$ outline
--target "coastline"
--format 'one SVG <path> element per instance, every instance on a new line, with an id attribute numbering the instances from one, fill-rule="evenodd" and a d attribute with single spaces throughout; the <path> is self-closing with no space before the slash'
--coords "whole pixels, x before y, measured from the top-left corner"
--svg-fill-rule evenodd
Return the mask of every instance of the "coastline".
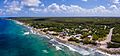
<path id="1" fill-rule="evenodd" d="M 28 28 L 28 29 L 30 29 L 31 32 L 32 32 L 33 34 L 41 35 L 47 37 L 48 39 L 54 39 L 61 43 L 60 44 L 64 45 L 64 46 L 68 46 L 63 44 L 69 44 L 78 47 L 78 48 L 83 48 L 83 49 L 94 49 L 95 50 L 95 52 L 98 52 L 102 54 L 107 55 L 107 56 L 118 56 L 116 54 L 108 54 L 109 53 L 104 52 L 96 48 L 95 49 L 86 45 L 81 45 L 73 42 L 70 42 L 63 39 L 62 39 L 56 36 L 53 36 L 53 35 L 48 35 L 48 34 L 46 34 L 45 32 L 40 31 L 40 29 L 38 29 L 31 27 L 30 26 L 26 25 L 23 23 L 16 20 L 12 20 L 15 21 L 18 24 L 22 25 Z M 73 47 L 71 47 L 72 48 L 74 49 Z M 70 47 L 68 47 L 70 49 Z M 75 50 L 74 50 L 75 51 Z M 118 55 L 119 56 L 119 55 Z"/>

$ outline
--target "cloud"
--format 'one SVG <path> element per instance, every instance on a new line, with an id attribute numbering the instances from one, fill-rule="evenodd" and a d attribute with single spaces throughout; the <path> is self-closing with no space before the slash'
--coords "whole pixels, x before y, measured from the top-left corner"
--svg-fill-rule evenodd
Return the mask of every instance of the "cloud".
<path id="1" fill-rule="evenodd" d="M 37 9 L 33 8 L 30 9 L 31 11 L 36 12 L 41 12 L 45 13 L 43 12 L 50 13 L 57 14 L 70 15 L 74 16 L 73 15 L 75 16 L 76 15 L 80 16 L 81 15 L 117 15 L 115 14 L 120 15 L 119 12 L 120 12 L 119 8 L 115 5 L 111 5 L 109 8 L 105 8 L 107 7 L 100 5 L 102 6 L 98 6 L 90 9 L 87 9 L 77 5 L 64 5 L 66 4 L 58 5 L 57 3 L 53 3 L 47 6 L 47 7 L 42 9 L 38 8 Z"/>
<path id="2" fill-rule="evenodd" d="M 113 9 L 118 9 L 116 5 L 112 5 L 108 8 Z"/>
<path id="3" fill-rule="evenodd" d="M 111 0 L 113 4 L 114 3 L 116 4 L 120 3 L 119 0 Z"/>
<path id="4" fill-rule="evenodd" d="M 2 15 L 2 11 L 3 12 L 1 8 L 0 10 L 0 15 Z"/>
<path id="5" fill-rule="evenodd" d="M 23 0 L 22 3 L 23 5 L 31 7 L 38 7 L 41 2 L 40 0 Z"/>
<path id="6" fill-rule="evenodd" d="M 115 5 L 112 5 L 108 8 L 112 10 L 112 13 L 110 14 L 115 14 L 120 15 L 119 12 L 120 14 L 120 8 Z"/>
<path id="7" fill-rule="evenodd" d="M 40 0 L 19 0 L 21 1 L 15 0 L 11 2 L 7 2 L 7 0 L 6 1 L 6 7 L 5 5 L 6 10 L 5 11 L 7 12 L 16 13 L 21 11 L 25 9 L 25 11 L 29 11 L 28 12 L 30 11 L 34 13 L 52 13 L 58 15 L 56 14 L 61 14 L 66 15 L 64 14 L 69 15 L 79 15 L 77 16 L 84 15 L 117 15 L 115 14 L 119 15 L 120 15 L 119 13 L 120 11 L 119 5 L 118 7 L 115 3 L 115 5 L 111 5 L 110 7 L 106 7 L 102 5 L 100 6 L 95 7 L 90 9 L 84 8 L 78 5 L 64 5 L 66 4 L 58 5 L 57 3 L 53 3 L 47 6 L 43 3 L 42 4 Z M 119 1 L 119 0 L 115 0 L 111 2 L 118 3 Z M 89 0 L 85 0 L 87 1 Z"/>
<path id="8" fill-rule="evenodd" d="M 63 4 L 64 5 L 59 5 L 55 3 L 52 4 L 48 6 L 48 7 L 44 9 L 46 11 L 44 12 L 49 12 L 62 13 L 77 13 L 81 11 L 82 10 L 84 10 L 82 8 L 76 5 L 72 5 L 68 6 Z"/>
<path id="9" fill-rule="evenodd" d="M 14 13 L 22 10 L 22 6 L 20 6 L 20 2 L 18 1 L 13 1 L 11 2 L 6 4 L 6 6 L 3 6 L 6 8 L 6 12 L 9 12 Z"/>
<path id="10" fill-rule="evenodd" d="M 81 1 L 87 2 L 89 0 L 83 0 Z"/>
<path id="11" fill-rule="evenodd" d="M 38 13 L 42 11 L 42 9 L 38 8 L 30 8 L 29 10 L 35 13 Z"/>
<path id="12" fill-rule="evenodd" d="M 6 10 L 6 12 L 12 13 L 16 13 L 24 9 L 25 8 L 31 11 L 38 11 L 40 10 L 36 9 L 39 5 L 41 3 L 40 0 L 22 0 L 20 1 L 14 0 L 10 2 L 11 1 L 7 2 L 9 1 L 7 0 L 4 1 L 5 5 L 6 6 L 4 6 Z M 29 6 L 27 7 L 24 6 Z M 34 9 L 34 7 L 35 7 L 35 8 Z"/>
<path id="13" fill-rule="evenodd" d="M 93 13 L 98 14 L 106 14 L 110 13 L 110 10 L 106 9 L 104 6 L 100 6 L 92 9 L 89 9 L 91 12 L 89 12 L 90 14 L 93 10 Z"/>
<path id="14" fill-rule="evenodd" d="M 66 14 L 70 14 L 79 15 L 84 14 L 88 15 L 95 14 L 106 14 L 110 13 L 110 10 L 107 9 L 103 6 L 99 6 L 94 8 L 88 9 L 83 8 L 77 5 L 72 5 L 68 6 L 63 4 L 64 5 L 59 5 L 55 3 L 54 3 L 50 5 L 46 8 L 45 9 L 46 12 L 61 13 Z"/>
<path id="15" fill-rule="evenodd" d="M 45 12 L 47 10 L 48 11 L 55 12 L 59 12 L 60 10 L 59 4 L 58 6 L 56 3 L 54 3 L 50 5 L 46 8 L 45 7 Z"/>
<path id="16" fill-rule="evenodd" d="M 78 12 L 78 14 L 82 12 L 84 9 L 81 7 L 77 5 L 72 5 L 68 6 L 64 5 L 61 5 L 60 7 L 63 12 L 66 13 L 70 13 L 77 14 Z"/>

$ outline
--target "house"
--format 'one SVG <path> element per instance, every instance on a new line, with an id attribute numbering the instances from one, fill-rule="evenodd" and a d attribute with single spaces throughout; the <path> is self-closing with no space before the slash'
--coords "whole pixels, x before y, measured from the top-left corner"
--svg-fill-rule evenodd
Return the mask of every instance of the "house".
<path id="1" fill-rule="evenodd" d="M 63 36 L 68 35 L 68 33 L 66 32 L 61 32 L 60 35 Z"/>
<path id="2" fill-rule="evenodd" d="M 90 35 L 86 36 L 91 40 L 92 40 L 92 36 Z"/>
<path id="3" fill-rule="evenodd" d="M 57 34 L 57 32 L 51 31 L 47 31 L 47 34 L 54 35 L 52 34 Z"/>
<path id="4" fill-rule="evenodd" d="M 79 37 L 83 35 L 82 34 L 79 34 L 75 35 L 75 37 Z"/>
<path id="5" fill-rule="evenodd" d="M 82 31 L 88 31 L 88 29 L 84 28 L 86 29 L 82 29 Z"/>
<path id="6" fill-rule="evenodd" d="M 73 37 L 77 39 L 81 39 L 79 38 L 83 35 L 80 34 L 75 35 Z"/>

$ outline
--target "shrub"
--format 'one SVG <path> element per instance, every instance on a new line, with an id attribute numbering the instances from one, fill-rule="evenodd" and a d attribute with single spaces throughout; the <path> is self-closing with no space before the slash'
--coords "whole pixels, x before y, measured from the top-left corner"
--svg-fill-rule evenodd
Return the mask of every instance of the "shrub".
<path id="1" fill-rule="evenodd" d="M 114 43 L 110 43 L 110 42 L 106 44 L 108 45 L 107 48 L 119 48 L 120 46 L 120 44 Z"/>
<path id="2" fill-rule="evenodd" d="M 67 40 L 70 41 L 75 41 L 77 43 L 81 42 L 77 39 L 75 38 L 71 38 Z"/>

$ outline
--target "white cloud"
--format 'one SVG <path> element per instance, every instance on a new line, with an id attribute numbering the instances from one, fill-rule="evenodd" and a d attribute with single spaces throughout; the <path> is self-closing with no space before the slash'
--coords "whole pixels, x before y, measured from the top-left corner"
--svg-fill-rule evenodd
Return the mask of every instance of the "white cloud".
<path id="1" fill-rule="evenodd" d="M 22 3 L 23 5 L 33 7 L 38 7 L 41 2 L 40 0 L 23 0 Z"/>
<path id="2" fill-rule="evenodd" d="M 58 6 L 56 3 L 52 3 L 54 4 L 49 5 L 45 10 L 53 12 L 59 12 L 60 10 L 59 4 Z"/>
<path id="3" fill-rule="evenodd" d="M 2 15 L 2 9 L 0 9 L 0 15 Z"/>
<path id="4" fill-rule="evenodd" d="M 111 15 L 112 14 L 118 14 L 118 16 L 120 12 L 120 8 L 115 5 L 112 5 L 109 7 L 112 11 Z"/>
<path id="5" fill-rule="evenodd" d="M 39 8 L 30 8 L 29 10 L 34 12 L 37 13 L 41 12 L 43 10 Z"/>
<path id="6" fill-rule="evenodd" d="M 116 3 L 116 4 L 120 3 L 119 0 L 110 0 L 113 2 L 111 3 Z"/>
<path id="7" fill-rule="evenodd" d="M 35 11 L 36 12 L 36 11 L 40 11 L 40 9 L 37 9 L 37 8 L 41 2 L 40 2 L 40 0 L 21 0 L 21 1 L 13 0 L 14 1 L 8 2 L 8 0 L 6 0 L 3 2 L 7 5 L 4 6 L 6 10 L 6 12 L 9 12 L 9 13 L 17 13 L 18 11 L 21 11 L 23 9 L 23 7 L 25 8 L 24 6 L 28 6 L 28 8 L 26 8 L 27 9 L 31 11 Z M 35 7 L 35 8 L 34 8 Z M 34 8 L 34 9 L 33 8 Z"/>
<path id="8" fill-rule="evenodd" d="M 80 15 L 83 14 L 89 14 L 87 15 L 94 14 L 106 14 L 110 13 L 110 10 L 106 9 L 104 6 L 100 6 L 90 9 L 86 9 L 81 7 L 77 5 L 72 5 L 68 6 L 63 4 L 64 5 L 59 5 L 55 3 L 54 3 L 50 5 L 46 8 L 45 9 L 46 12 L 53 12 L 57 13 L 61 13 L 65 14 L 63 13 L 67 14 L 65 13 L 72 14 Z"/>
<path id="9" fill-rule="evenodd" d="M 112 5 L 108 8 L 113 9 L 118 9 L 116 5 Z"/>
<path id="10" fill-rule="evenodd" d="M 6 12 L 11 12 L 12 13 L 17 12 L 22 10 L 22 6 L 20 6 L 20 2 L 16 1 L 12 1 L 11 3 L 6 3 L 8 4 L 4 7 L 6 8 Z"/>
<path id="11" fill-rule="evenodd" d="M 48 7 L 43 10 L 46 12 L 50 12 L 63 13 L 77 13 L 81 11 L 82 10 L 84 10 L 82 8 L 76 5 L 72 5 L 68 6 L 63 4 L 64 5 L 59 5 L 55 3 L 52 4 L 48 6 Z"/>
<path id="12" fill-rule="evenodd" d="M 81 1 L 87 2 L 89 0 L 83 0 Z"/>
<path id="13" fill-rule="evenodd" d="M 112 4 L 109 8 L 103 7 L 105 6 L 100 6 L 89 9 L 87 9 L 77 5 L 69 5 L 69 6 L 64 4 L 60 5 L 56 4 L 57 3 L 52 3 L 52 4 L 46 7 L 43 3 L 42 5 L 40 0 L 21 0 L 21 2 L 20 2 L 16 0 L 15 0 L 11 2 L 7 3 L 7 0 L 6 1 L 5 3 L 8 5 L 5 6 L 6 10 L 4 11 L 9 12 L 10 12 L 14 13 L 15 11 L 15 13 L 20 11 L 24 8 L 23 7 L 27 9 L 29 10 L 27 11 L 31 11 L 37 13 L 43 13 L 47 12 L 50 13 L 48 12 L 55 14 L 53 13 L 57 14 L 60 13 L 70 15 L 109 15 L 113 14 L 116 15 L 116 14 L 120 15 L 119 12 L 120 14 L 120 10 L 119 6 L 115 5 L 117 4 L 113 5 Z M 115 0 L 111 2 L 118 3 L 119 1 L 119 0 Z M 29 6 L 27 8 L 23 6 Z"/>
<path id="14" fill-rule="evenodd" d="M 103 6 L 100 6 L 92 9 L 89 9 L 89 10 L 94 12 L 92 13 L 99 14 L 107 14 L 111 12 Z M 90 11 L 90 13 L 91 13 L 91 12 Z"/>
<path id="15" fill-rule="evenodd" d="M 74 14 L 81 13 L 84 9 L 76 5 L 72 5 L 68 6 L 64 5 L 61 5 L 60 7 L 63 12 L 66 13 L 73 13 Z"/>

